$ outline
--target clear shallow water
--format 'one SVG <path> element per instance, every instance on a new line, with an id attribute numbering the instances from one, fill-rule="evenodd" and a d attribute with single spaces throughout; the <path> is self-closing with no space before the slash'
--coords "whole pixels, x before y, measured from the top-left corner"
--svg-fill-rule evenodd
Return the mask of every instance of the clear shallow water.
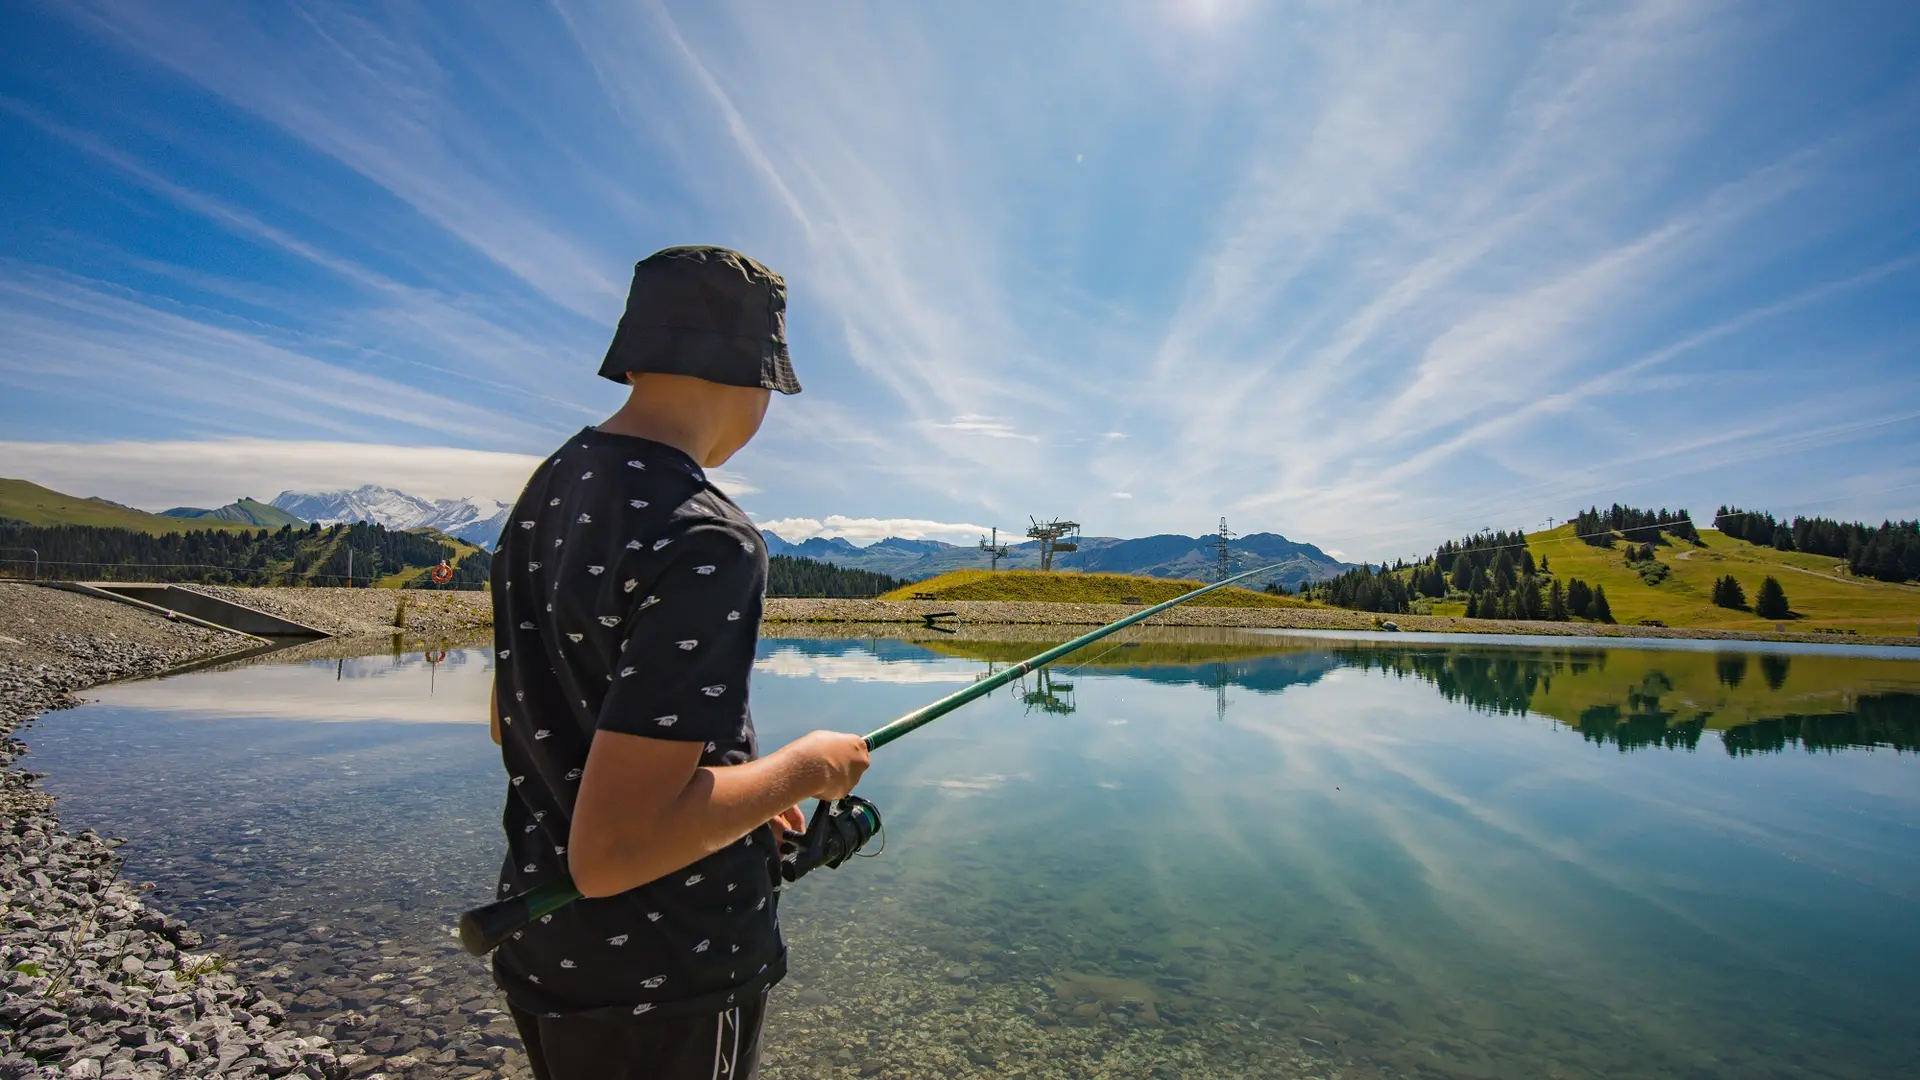
<path id="1" fill-rule="evenodd" d="M 1337 641 L 1160 631 L 1052 678 L 1033 678 L 882 751 L 862 790 L 886 812 L 889 849 L 881 858 L 808 878 L 782 902 L 795 973 L 777 994 L 767 1076 L 1873 1077 L 1907 1074 L 1920 1053 L 1912 1012 L 1920 966 L 1920 754 L 1920 663 L 1845 651 L 1646 650 L 1554 641 L 1498 647 L 1454 641 Z M 336 1038 L 431 1060 L 422 1073 L 512 1072 L 515 1061 L 481 964 L 459 955 L 446 929 L 453 911 L 487 896 L 496 863 L 501 774 L 482 722 L 490 671 L 484 651 L 456 651 L 436 666 L 416 654 L 253 666 L 108 689 L 28 734 L 66 819 L 132 837 L 129 871 L 289 995 L 310 1024 L 355 1012 Z M 769 747 L 818 725 L 862 731 L 1039 648 L 1032 642 L 766 641 L 754 684 L 757 722 Z"/>

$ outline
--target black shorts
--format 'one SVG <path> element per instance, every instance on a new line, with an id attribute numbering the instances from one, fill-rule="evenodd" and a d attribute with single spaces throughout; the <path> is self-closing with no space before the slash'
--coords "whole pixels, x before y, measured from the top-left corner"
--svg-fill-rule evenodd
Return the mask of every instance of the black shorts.
<path id="1" fill-rule="evenodd" d="M 715 1014 L 647 1020 L 578 1016 L 540 1017 L 509 1005 L 523 1042 L 536 1080 L 750 1080 L 757 1070 L 768 993 L 763 991 L 744 1005 Z"/>

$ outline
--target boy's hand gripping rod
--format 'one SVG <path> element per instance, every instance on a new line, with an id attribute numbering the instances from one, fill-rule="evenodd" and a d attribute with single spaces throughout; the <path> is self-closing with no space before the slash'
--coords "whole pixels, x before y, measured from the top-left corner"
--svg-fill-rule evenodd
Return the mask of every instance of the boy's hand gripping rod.
<path id="1" fill-rule="evenodd" d="M 1148 607 L 1044 651 L 892 721 L 864 737 L 869 751 L 883 746 L 1077 650 L 1174 607 L 1231 584 L 1277 568 L 1280 563 L 1238 574 Z M 521 894 L 471 909 L 460 916 L 458 926 L 463 947 L 472 955 L 485 955 L 517 930 L 583 897 L 569 877 L 563 876 Z"/>

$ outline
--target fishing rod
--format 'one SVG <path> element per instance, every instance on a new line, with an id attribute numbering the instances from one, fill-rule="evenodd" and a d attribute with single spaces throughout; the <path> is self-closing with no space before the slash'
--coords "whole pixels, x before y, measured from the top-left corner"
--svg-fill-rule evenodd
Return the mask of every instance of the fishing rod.
<path id="1" fill-rule="evenodd" d="M 863 737 L 869 750 L 877 749 L 1075 651 L 1172 608 L 1249 577 L 1277 569 L 1280 563 L 1236 574 L 1143 609 L 1046 650 L 894 720 Z M 818 867 L 837 868 L 881 828 L 877 807 L 856 795 L 838 801 L 821 800 L 801 840 L 783 842 L 781 875 L 789 883 Z M 474 956 L 485 955 L 519 929 L 583 897 L 570 878 L 563 876 L 522 893 L 465 911 L 458 919 L 458 932 L 464 949 Z"/>

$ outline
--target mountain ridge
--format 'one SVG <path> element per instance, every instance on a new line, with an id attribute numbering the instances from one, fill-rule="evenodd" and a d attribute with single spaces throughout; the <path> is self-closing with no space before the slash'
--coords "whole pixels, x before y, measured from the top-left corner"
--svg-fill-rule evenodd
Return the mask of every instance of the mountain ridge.
<path id="1" fill-rule="evenodd" d="M 380 485 L 366 484 L 358 488 L 316 493 L 282 491 L 268 505 L 304 519 L 326 525 L 342 522 L 367 521 L 402 530 L 426 527 L 492 551 L 510 512 L 510 505 L 486 498 L 470 498 L 429 500 Z"/>
<path id="2" fill-rule="evenodd" d="M 796 543 L 764 528 L 760 531 L 770 553 L 810 558 L 846 568 L 871 570 L 915 582 L 954 570 L 990 567 L 990 557 L 975 545 L 957 545 L 936 541 L 889 537 L 862 548 L 840 538 L 812 538 Z M 1078 551 L 1055 556 L 1054 565 L 1060 570 L 1133 574 L 1172 578 L 1207 579 L 1217 566 L 1217 538 L 1209 533 L 1194 538 L 1177 534 L 1159 534 L 1143 538 L 1081 537 Z M 1241 568 L 1280 564 L 1271 579 L 1295 589 L 1301 581 L 1316 581 L 1335 576 L 1355 565 L 1334 558 L 1316 546 L 1292 541 L 1281 535 L 1261 532 L 1232 539 L 1228 550 Z M 1039 543 L 1009 544 L 1009 554 L 999 565 L 1009 569 L 1038 569 Z"/>
<path id="3" fill-rule="evenodd" d="M 258 527 L 275 529 L 285 526 L 304 529 L 309 525 L 307 521 L 283 509 L 243 496 L 230 503 L 216 508 L 176 507 L 160 512 L 160 516 L 184 519 L 214 519 L 239 522 Z"/>

